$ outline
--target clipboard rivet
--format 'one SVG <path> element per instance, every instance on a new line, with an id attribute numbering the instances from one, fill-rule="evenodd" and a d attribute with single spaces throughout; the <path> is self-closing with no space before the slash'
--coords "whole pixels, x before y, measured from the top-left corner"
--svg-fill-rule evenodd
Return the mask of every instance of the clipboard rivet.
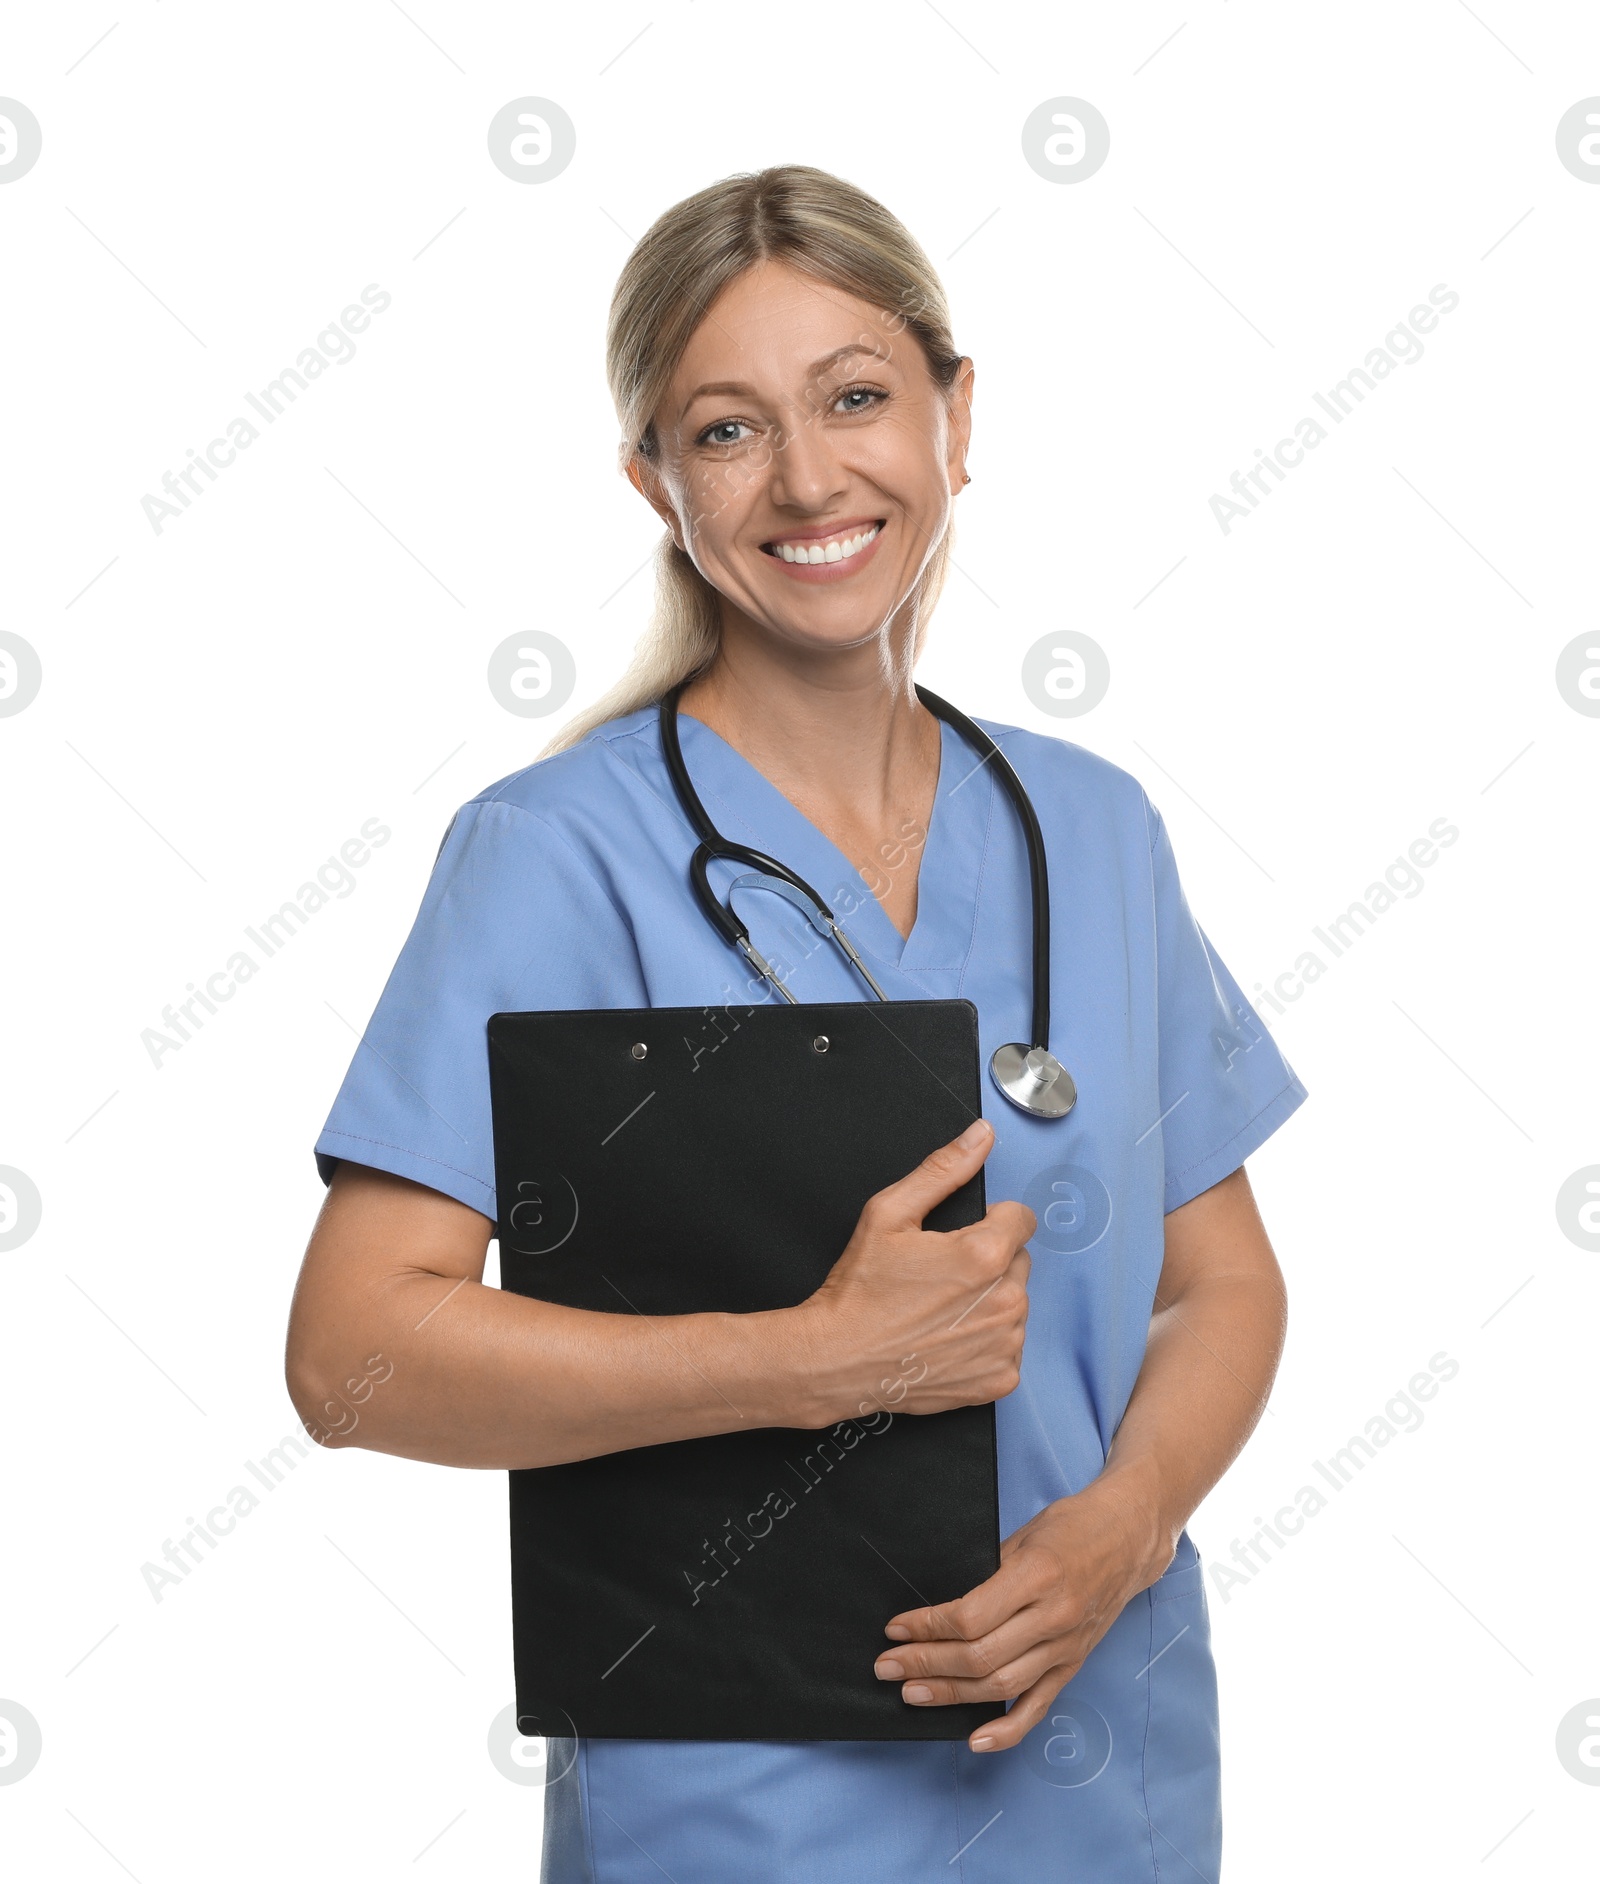
<path id="1" fill-rule="evenodd" d="M 815 1052 L 822 1053 L 827 1051 L 830 1043 L 827 1035 L 819 1035 L 814 1038 L 812 1045 Z"/>
<path id="2" fill-rule="evenodd" d="M 638 1062 L 645 1059 L 648 1051 L 646 1043 L 640 1042 L 632 1045 L 630 1049 L 631 1057 Z"/>

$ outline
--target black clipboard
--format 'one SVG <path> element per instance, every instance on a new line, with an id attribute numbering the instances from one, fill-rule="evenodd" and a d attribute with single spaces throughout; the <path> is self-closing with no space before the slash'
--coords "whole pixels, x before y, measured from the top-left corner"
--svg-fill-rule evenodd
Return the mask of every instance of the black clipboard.
<path id="1" fill-rule="evenodd" d="M 706 1740 L 959 1740 L 995 1714 L 992 1704 L 912 1707 L 872 1670 L 892 1614 L 962 1596 L 999 1568 L 998 1476 L 992 1403 L 917 1417 L 894 1411 L 894 1382 L 879 1407 L 828 1430 L 746 1429 L 509 1474 L 515 1693 L 522 1734 Z M 614 1313 L 750 1312 L 794 1305 L 814 1292 L 845 1247 L 866 1199 L 965 1128 L 981 1112 L 976 1008 L 967 999 L 500 1013 L 487 1022 L 502 1288 L 571 1306 Z M 980 1220 L 985 1208 L 982 1170 L 928 1215 L 926 1228 L 945 1231 Z"/>

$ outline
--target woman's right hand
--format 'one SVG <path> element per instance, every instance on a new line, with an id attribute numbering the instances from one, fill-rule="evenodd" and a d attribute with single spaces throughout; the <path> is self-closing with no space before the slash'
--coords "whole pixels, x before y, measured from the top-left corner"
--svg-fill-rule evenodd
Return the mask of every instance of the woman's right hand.
<path id="1" fill-rule="evenodd" d="M 921 1223 L 934 1206 L 977 1173 L 994 1144 L 993 1128 L 981 1118 L 956 1139 L 933 1151 L 912 1172 L 867 1199 L 850 1242 L 819 1289 L 790 1313 L 807 1377 L 801 1394 L 821 1414 L 817 1426 L 883 1411 L 922 1414 L 1000 1399 L 1018 1386 L 1028 1306 L 1027 1283 L 1032 1261 L 1024 1245 L 1038 1225 L 1034 1212 L 1016 1200 L 993 1203 L 979 1223 L 947 1232 L 926 1231 Z"/>

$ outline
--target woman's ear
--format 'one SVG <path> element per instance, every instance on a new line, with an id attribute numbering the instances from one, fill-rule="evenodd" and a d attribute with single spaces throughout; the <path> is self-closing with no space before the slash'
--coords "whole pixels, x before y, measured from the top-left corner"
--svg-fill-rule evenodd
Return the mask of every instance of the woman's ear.
<path id="1" fill-rule="evenodd" d="M 654 467 L 636 452 L 626 461 L 625 474 L 632 485 L 646 500 L 671 532 L 675 542 L 681 551 L 684 547 L 679 516 L 662 480 Z"/>
<path id="2" fill-rule="evenodd" d="M 948 393 L 947 469 L 951 494 L 958 494 L 968 481 L 965 468 L 972 427 L 972 411 L 971 406 L 974 378 L 974 366 L 970 357 L 963 356 Z"/>

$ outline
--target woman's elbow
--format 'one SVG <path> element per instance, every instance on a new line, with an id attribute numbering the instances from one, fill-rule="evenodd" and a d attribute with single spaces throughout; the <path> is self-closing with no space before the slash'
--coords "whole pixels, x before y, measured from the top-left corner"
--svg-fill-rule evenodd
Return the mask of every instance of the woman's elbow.
<path id="1" fill-rule="evenodd" d="M 291 1318 L 285 1357 L 285 1381 L 289 1397 L 308 1434 L 323 1446 L 334 1448 L 362 1443 L 361 1429 L 378 1393 L 395 1372 L 393 1361 L 366 1329 L 366 1340 L 335 1339 L 298 1316 Z M 346 1359 L 335 1364 L 330 1353 L 335 1347 Z M 353 1364 L 347 1359 L 352 1350 L 365 1356 Z"/>
<path id="2" fill-rule="evenodd" d="M 289 1397 L 305 1431 L 321 1446 L 332 1448 L 351 1443 L 350 1435 L 358 1419 L 330 1386 L 325 1373 L 305 1351 L 304 1344 L 291 1339 L 286 1353 L 285 1381 Z"/>

